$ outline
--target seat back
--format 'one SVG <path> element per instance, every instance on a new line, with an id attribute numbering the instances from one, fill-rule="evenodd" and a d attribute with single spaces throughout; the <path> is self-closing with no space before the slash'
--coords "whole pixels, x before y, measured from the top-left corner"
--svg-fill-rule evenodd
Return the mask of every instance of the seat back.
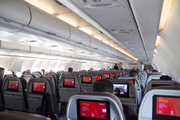
<path id="1" fill-rule="evenodd" d="M 151 89 L 147 92 L 143 98 L 142 102 L 141 103 L 138 116 L 138 120 L 172 120 L 170 119 L 176 120 L 180 119 L 179 113 L 180 109 L 179 103 L 180 99 L 180 86 L 165 86 L 160 87 L 155 87 Z"/>
<path id="2" fill-rule="evenodd" d="M 24 79 L 20 79 L 16 77 L 8 77 L 4 80 L 3 85 L 3 90 L 4 96 L 5 108 L 10 109 L 18 110 L 23 111 L 27 111 L 29 108 L 28 104 L 27 97 L 25 89 L 26 84 L 25 86 L 24 82 L 25 84 L 25 80 Z"/>
<path id="3" fill-rule="evenodd" d="M 61 102 L 67 102 L 71 95 L 72 96 L 74 93 L 79 92 L 81 91 L 79 80 L 76 78 L 78 77 L 76 77 L 69 73 L 70 74 L 63 74 L 60 81 L 59 87 L 59 91 L 61 99 Z"/>
<path id="4" fill-rule="evenodd" d="M 149 82 L 148 83 L 145 88 L 144 94 L 150 89 L 153 87 L 163 86 L 167 86 L 177 83 L 176 81 L 168 80 L 164 80 L 154 79 Z"/>
<path id="5" fill-rule="evenodd" d="M 41 74 L 42 76 L 41 72 L 33 72 L 32 75 L 33 75 L 37 78 L 40 78 Z"/>
<path id="6" fill-rule="evenodd" d="M 120 77 L 117 79 L 122 80 L 128 80 L 134 83 L 137 93 L 138 101 L 138 106 L 140 104 L 141 100 L 142 92 L 141 91 L 141 87 L 139 81 L 134 77 Z"/>
<path id="7" fill-rule="evenodd" d="M 96 80 L 94 76 L 90 74 L 81 74 L 80 78 L 79 79 L 80 84 L 81 88 L 81 92 L 93 91 L 93 85 L 95 81 L 96 83 Z"/>
<path id="8" fill-rule="evenodd" d="M 29 106 L 29 112 L 34 113 L 36 113 L 36 111 L 41 104 L 43 96 L 45 93 L 49 93 L 50 95 L 51 103 L 53 111 L 55 114 L 59 115 L 57 107 L 57 105 L 54 94 L 53 93 L 54 89 L 51 81 L 46 79 L 40 78 L 34 78 L 30 80 L 27 87 L 27 95 Z"/>
<path id="9" fill-rule="evenodd" d="M 146 85 L 149 83 L 147 82 L 149 82 L 153 79 L 158 79 L 163 75 L 156 74 L 158 75 L 150 75 L 147 80 Z"/>
<path id="10" fill-rule="evenodd" d="M 135 110 L 133 111 L 137 112 L 137 108 L 138 102 L 136 101 L 138 101 L 136 89 L 134 85 L 131 81 L 124 80 L 120 80 L 116 79 L 118 80 L 111 80 L 111 81 L 113 84 L 113 91 L 115 95 L 119 98 L 122 104 L 126 104 L 130 106 L 132 110 Z"/>
<path id="11" fill-rule="evenodd" d="M 113 79 L 112 74 L 111 72 L 107 71 L 103 71 L 103 76 L 104 74 L 105 79 Z"/>
<path id="12" fill-rule="evenodd" d="M 94 75 L 94 76 L 96 80 L 96 81 L 101 79 L 105 79 L 105 78 L 104 74 L 100 71 L 92 71 L 87 73 L 90 74 Z"/>
<path id="13" fill-rule="evenodd" d="M 0 76 L 0 111 L 3 111 L 4 109 L 4 105 L 5 105 L 4 101 L 4 97 L 3 88 L 2 89 L 3 85 L 3 80 Z"/>
<path id="14" fill-rule="evenodd" d="M 116 96 L 110 93 L 96 92 L 88 92 L 84 93 L 77 93 L 69 98 L 67 107 L 67 111 L 66 116 L 67 114 L 67 119 L 71 119 L 75 120 L 82 119 L 97 119 L 112 120 L 110 119 L 119 120 L 125 120 L 125 119 L 121 102 L 120 101 Z"/>
<path id="15" fill-rule="evenodd" d="M 25 79 L 28 84 L 30 80 L 34 78 L 32 75 L 28 75 L 24 74 L 20 77 L 24 79 Z"/>

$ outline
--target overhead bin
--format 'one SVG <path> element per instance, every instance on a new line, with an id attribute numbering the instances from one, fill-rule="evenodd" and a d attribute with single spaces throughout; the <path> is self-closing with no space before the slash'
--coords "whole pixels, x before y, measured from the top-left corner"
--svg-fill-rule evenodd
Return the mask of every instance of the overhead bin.
<path id="1" fill-rule="evenodd" d="M 40 53 L 51 54 L 51 50 L 50 49 L 46 49 L 37 47 L 31 46 L 30 52 Z"/>
<path id="2" fill-rule="evenodd" d="M 30 8 L 32 16 L 32 19 L 29 25 L 31 27 L 44 31 L 48 34 L 55 35 L 66 39 L 69 38 L 70 34 L 70 31 L 67 24 L 59 19 L 47 13 L 40 9 L 35 7 L 35 6 L 32 5 L 27 3 Z"/>
<path id="3" fill-rule="evenodd" d="M 30 46 L 25 45 L 16 43 L 8 42 L 4 41 L 0 41 L 0 48 L 2 48 L 14 50 L 28 51 L 30 51 Z"/>
<path id="4" fill-rule="evenodd" d="M 28 25 L 28 22 L 29 24 L 31 18 L 30 16 L 30 12 L 28 7 L 26 3 L 21 1 L 15 0 L 1 0 L 0 3 L 0 25 L 1 25 L 0 29 L 3 30 L 11 32 L 17 31 L 22 28 L 23 25 Z"/>
<path id="5" fill-rule="evenodd" d="M 91 41 L 90 47 L 96 49 L 106 52 L 108 51 L 107 46 L 109 45 L 107 45 L 93 37 L 90 37 Z"/>
<path id="6" fill-rule="evenodd" d="M 70 34 L 69 40 L 83 45 L 89 46 L 90 44 L 90 39 L 89 35 L 78 29 L 70 25 L 69 26 L 71 32 L 71 36 Z"/>

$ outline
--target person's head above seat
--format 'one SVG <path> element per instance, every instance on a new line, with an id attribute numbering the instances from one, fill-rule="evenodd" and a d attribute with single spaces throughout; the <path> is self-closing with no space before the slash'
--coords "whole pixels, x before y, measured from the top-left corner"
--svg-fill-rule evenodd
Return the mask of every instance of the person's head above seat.
<path id="1" fill-rule="evenodd" d="M 72 73 L 73 72 L 73 68 L 71 67 L 69 67 L 68 70 L 68 72 Z"/>
<path id="2" fill-rule="evenodd" d="M 97 81 L 93 84 L 93 91 L 96 92 L 106 92 L 113 93 L 113 83 L 109 80 L 106 79 L 102 79 Z"/>
<path id="3" fill-rule="evenodd" d="M 129 77 L 136 77 L 138 80 L 138 71 L 134 70 L 133 70 L 129 73 Z"/>
<path id="4" fill-rule="evenodd" d="M 160 78 L 160 80 L 172 80 L 172 78 L 170 76 L 166 75 L 162 75 Z"/>
<path id="5" fill-rule="evenodd" d="M 4 71 L 5 69 L 1 67 L 0 68 L 0 72 L 2 75 L 3 77 L 4 75 Z"/>

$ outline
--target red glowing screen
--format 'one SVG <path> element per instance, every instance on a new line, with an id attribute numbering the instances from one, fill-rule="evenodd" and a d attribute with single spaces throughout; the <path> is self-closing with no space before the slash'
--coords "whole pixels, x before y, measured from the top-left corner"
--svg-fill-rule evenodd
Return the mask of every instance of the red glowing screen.
<path id="1" fill-rule="evenodd" d="M 43 78 L 51 81 L 51 78 L 47 77 L 43 77 Z"/>
<path id="2" fill-rule="evenodd" d="M 108 74 L 104 74 L 105 78 L 110 78 L 110 75 Z"/>
<path id="3" fill-rule="evenodd" d="M 8 88 L 9 89 L 18 89 L 18 81 L 9 81 Z"/>
<path id="4" fill-rule="evenodd" d="M 112 73 L 112 77 L 115 78 L 115 73 Z"/>
<path id="5" fill-rule="evenodd" d="M 129 80 L 133 83 L 134 83 L 134 80 Z"/>
<path id="6" fill-rule="evenodd" d="M 80 101 L 80 116 L 83 117 L 94 118 L 103 119 L 107 119 L 107 106 L 106 102 L 102 102 L 86 101 Z"/>
<path id="7" fill-rule="evenodd" d="M 33 91 L 38 92 L 45 92 L 45 83 L 43 82 L 34 82 L 33 85 Z"/>
<path id="8" fill-rule="evenodd" d="M 91 81 L 91 77 L 88 76 L 88 77 L 83 76 L 83 81 L 81 82 L 90 83 Z"/>
<path id="9" fill-rule="evenodd" d="M 95 79 L 98 80 L 102 79 L 101 78 L 101 75 L 95 75 Z"/>
<path id="10" fill-rule="evenodd" d="M 74 86 L 74 79 L 64 79 L 64 86 Z"/>
<path id="11" fill-rule="evenodd" d="M 116 73 L 119 78 L 119 72 Z"/>
<path id="12" fill-rule="evenodd" d="M 173 116 L 180 117 L 180 106 L 179 101 L 180 103 L 180 98 L 176 98 L 162 97 L 157 97 L 156 100 L 156 114 L 158 115 L 162 115 Z"/>
<path id="13" fill-rule="evenodd" d="M 121 75 L 123 75 L 123 72 L 121 72 Z"/>
<path id="14" fill-rule="evenodd" d="M 125 70 L 124 73 L 125 74 L 126 74 Z"/>
<path id="15" fill-rule="evenodd" d="M 27 84 L 31 78 L 32 77 L 24 77 L 24 79 L 26 80 Z"/>

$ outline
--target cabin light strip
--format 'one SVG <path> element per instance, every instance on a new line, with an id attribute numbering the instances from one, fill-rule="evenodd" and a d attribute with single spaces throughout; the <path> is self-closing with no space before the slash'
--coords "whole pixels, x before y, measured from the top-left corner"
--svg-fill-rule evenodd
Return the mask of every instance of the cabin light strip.
<path id="1" fill-rule="evenodd" d="M 160 19 L 159 30 L 157 31 L 161 32 L 163 29 L 164 31 L 164 29 L 166 26 L 167 20 L 168 22 L 169 15 L 175 2 L 175 0 L 164 0 L 162 8 L 161 17 Z"/>
<path id="2" fill-rule="evenodd" d="M 158 47 L 160 43 L 161 39 L 161 37 L 159 36 L 157 36 L 156 41 L 155 47 Z"/>
<path id="3" fill-rule="evenodd" d="M 54 14 L 53 11 L 54 10 L 52 10 L 47 6 L 44 5 L 46 4 L 41 4 L 41 2 L 33 0 L 24 0 L 27 2 L 39 8 L 48 13 L 52 15 L 54 15 L 58 18 L 73 26 L 86 33 L 92 36 L 93 37 L 94 37 L 91 32 L 90 32 L 91 30 L 83 29 L 80 27 L 76 27 L 78 26 L 71 23 L 67 22 L 70 20 L 65 20 L 65 19 L 58 16 L 58 14 Z M 118 44 L 118 46 L 114 46 L 113 44 L 109 44 L 109 42 L 106 42 L 102 39 L 98 37 L 95 37 L 97 39 L 101 41 L 115 49 L 133 59 L 136 61 L 140 60 L 126 50 L 125 49 L 121 50 L 118 50 L 118 47 L 123 47 Z M 99 31 L 96 27 L 92 26 L 93 27 Z M 68 19 L 70 18 L 65 18 Z"/>

